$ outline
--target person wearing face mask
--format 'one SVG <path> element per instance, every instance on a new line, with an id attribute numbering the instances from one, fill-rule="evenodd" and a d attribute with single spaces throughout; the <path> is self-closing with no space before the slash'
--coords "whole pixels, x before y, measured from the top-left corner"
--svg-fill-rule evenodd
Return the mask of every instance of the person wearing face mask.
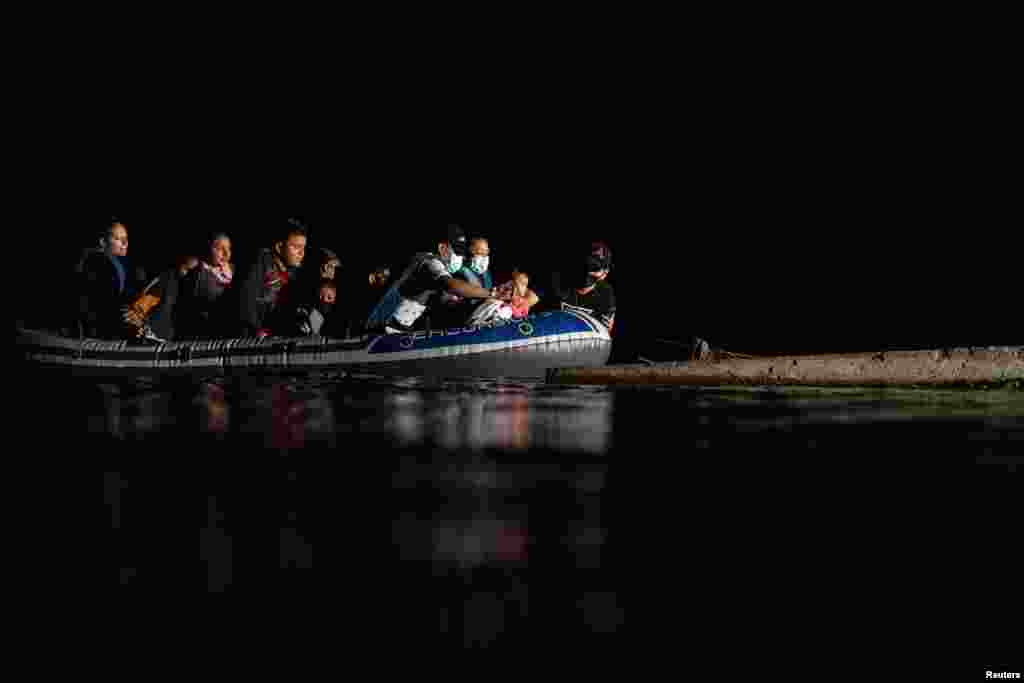
<path id="1" fill-rule="evenodd" d="M 515 280 L 525 277 L 525 273 L 514 271 L 512 281 L 498 287 L 494 286 L 490 264 L 490 252 L 488 240 L 483 237 L 475 237 L 470 241 L 468 262 L 455 276 L 470 283 L 495 292 L 495 298 L 502 300 L 505 305 L 499 305 L 493 301 L 485 306 L 486 301 L 479 299 L 464 300 L 453 296 L 449 303 L 450 314 L 445 323 L 450 326 L 469 324 L 481 324 L 497 318 L 507 320 L 513 317 L 526 317 L 530 307 L 536 304 L 539 300 L 536 294 L 525 285 L 521 289 L 520 296 L 515 306 L 511 306 L 511 301 L 517 290 Z"/>
<path id="2" fill-rule="evenodd" d="M 481 237 L 474 237 L 469 244 L 469 258 L 455 276 L 468 282 L 488 290 L 492 289 L 494 286 L 490 269 L 490 252 L 488 239 Z"/>
<path id="3" fill-rule="evenodd" d="M 381 329 L 388 334 L 401 334 L 410 332 L 427 311 L 438 306 L 442 294 L 453 294 L 466 299 L 490 299 L 495 292 L 454 277 L 462 267 L 468 251 L 468 244 L 464 230 L 459 225 L 449 224 L 442 240 L 437 241 L 436 252 L 417 253 L 410 264 L 373 310 L 367 321 L 367 328 L 371 330 Z"/>
<path id="4" fill-rule="evenodd" d="M 489 291 L 493 290 L 494 286 L 490 266 L 490 252 L 488 239 L 477 235 L 469 240 L 468 255 L 460 269 L 454 274 L 455 278 Z M 436 316 L 440 327 L 451 327 L 463 325 L 484 299 L 468 299 L 454 292 L 445 291 L 439 296 L 442 305 L 438 307 Z"/>
<path id="5" fill-rule="evenodd" d="M 569 289 L 561 292 L 561 308 L 571 310 L 580 310 L 595 317 L 607 327 L 610 333 L 614 328 L 616 305 L 613 287 L 606 281 L 612 267 L 612 255 L 609 246 L 602 242 L 593 242 L 590 246 L 590 251 L 584 262 L 574 274 L 575 281 Z"/>

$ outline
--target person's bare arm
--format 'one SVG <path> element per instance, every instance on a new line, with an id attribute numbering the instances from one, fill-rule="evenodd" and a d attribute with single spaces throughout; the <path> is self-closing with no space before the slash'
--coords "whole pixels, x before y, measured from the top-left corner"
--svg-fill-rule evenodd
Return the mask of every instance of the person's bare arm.
<path id="1" fill-rule="evenodd" d="M 447 290 L 465 298 L 474 299 L 488 299 L 493 297 L 493 290 L 489 290 L 476 286 L 457 278 L 449 277 L 446 281 Z"/>
<path id="2" fill-rule="evenodd" d="M 539 298 L 536 294 L 532 289 L 527 289 L 525 297 L 528 306 L 532 308 L 534 306 L 539 302 Z"/>

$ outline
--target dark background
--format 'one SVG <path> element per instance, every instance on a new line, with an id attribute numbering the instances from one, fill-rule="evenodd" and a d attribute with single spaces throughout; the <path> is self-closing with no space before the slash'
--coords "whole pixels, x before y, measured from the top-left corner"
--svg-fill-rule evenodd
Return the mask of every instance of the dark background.
<path id="1" fill-rule="evenodd" d="M 619 299 L 615 358 L 656 355 L 651 339 L 699 334 L 715 345 L 742 352 L 805 352 L 1020 343 L 1021 232 L 1012 207 L 1012 177 L 979 151 L 1014 158 L 1004 136 L 1011 108 L 978 85 L 968 99 L 986 118 L 961 141 L 921 83 L 924 74 L 941 67 L 900 52 L 904 39 L 832 44 L 827 32 L 786 42 L 747 26 L 749 42 L 729 23 L 708 29 L 718 38 L 665 36 L 621 43 L 595 33 L 596 47 L 528 60 L 517 50 L 477 65 L 469 52 L 457 50 L 434 72 L 414 59 L 388 63 L 377 53 L 384 75 L 359 68 L 305 72 L 317 50 L 310 44 L 286 70 L 275 50 L 233 69 L 137 83 L 91 75 L 62 90 L 62 106 L 47 110 L 30 166 L 18 175 L 39 189 L 30 247 L 58 254 L 41 279 L 39 258 L 15 259 L 39 285 L 15 297 L 17 305 L 55 285 L 89 235 L 114 212 L 130 226 L 131 256 L 154 265 L 167 263 L 195 237 L 215 227 L 233 235 L 236 262 L 244 262 L 288 216 L 300 216 L 313 229 L 311 244 L 331 247 L 347 264 L 398 263 L 436 242 L 431 233 L 451 220 L 490 237 L 497 273 L 519 264 L 542 276 L 569 262 L 591 238 L 609 241 L 617 263 L 611 279 Z"/>
<path id="2" fill-rule="evenodd" d="M 126 32 L 85 31 L 75 22 L 62 22 L 92 41 L 64 57 L 65 44 L 35 43 L 11 75 L 30 84 L 27 96 L 13 96 L 9 114 L 30 117 L 32 126 L 10 126 L 12 145 L 28 147 L 30 160 L 12 175 L 37 191 L 9 235 L 14 309 L 44 310 L 86 237 L 113 212 L 127 220 L 133 257 L 167 264 L 189 236 L 215 227 L 230 230 L 239 262 L 286 216 L 298 214 L 311 224 L 317 242 L 371 262 L 423 248 L 431 228 L 453 220 L 490 235 L 498 271 L 524 253 L 532 269 L 560 265 L 571 245 L 599 236 L 610 241 L 618 264 L 612 278 L 620 301 L 615 353 L 643 352 L 654 337 L 696 333 L 735 351 L 820 351 L 1021 342 L 1018 180 L 1017 122 L 1001 65 L 1012 64 L 1012 40 L 1000 40 L 990 11 L 973 27 L 960 12 L 938 30 L 919 14 L 897 22 L 888 10 L 832 16 L 767 6 L 756 15 L 730 7 L 713 23 L 689 8 L 683 21 L 642 10 L 631 18 L 616 7 L 607 26 L 529 16 L 530 26 L 503 42 L 486 25 L 408 54 L 393 21 L 382 22 L 376 46 L 351 45 L 361 26 L 310 40 L 309 20 L 289 34 L 275 10 L 273 31 L 241 31 L 236 17 L 223 27 L 178 12 L 190 29 L 158 44 L 155 23 Z M 727 490 L 740 478 L 760 479 L 761 447 L 725 444 L 727 466 L 720 496 L 691 479 L 711 500 L 693 515 L 651 514 L 651 501 L 674 508 L 681 490 L 664 467 L 686 467 L 691 459 L 616 457 L 611 519 L 631 538 L 636 530 L 681 518 L 680 527 L 622 560 L 650 586 L 705 590 L 716 627 L 707 631 L 735 655 L 735 615 L 750 605 L 723 610 L 719 597 L 736 593 L 678 581 L 683 562 L 659 563 L 657 553 L 694 527 L 714 536 L 723 513 L 744 514 L 743 494 Z M 867 428 L 862 454 L 840 458 L 797 458 L 809 491 L 830 496 L 851 471 L 889 482 L 894 467 L 920 469 L 898 496 L 914 491 L 935 459 L 884 456 L 956 451 L 957 441 L 924 425 L 933 441 Z M 975 622 L 987 625 L 1008 603 L 997 557 L 975 579 L 991 591 L 979 601 Z M 1010 512 L 980 507 L 974 526 L 990 534 L 973 548 L 992 557 L 1008 544 Z M 343 486 L 341 500 L 391 502 L 356 469 L 318 480 Z M 133 467 L 152 467 L 133 443 L 118 453 Z M 173 512 L 167 527 L 183 528 L 181 548 L 194 548 L 194 533 Z M 617 412 L 617 420 L 648 419 L 650 404 Z M 341 466 L 390 468 L 392 459 L 359 458 Z M 166 546 L 141 517 L 133 521 L 148 543 Z M 993 494 L 988 477 L 978 499 L 1009 502 L 1014 496 Z M 167 467 L 191 491 L 200 475 Z M 828 590 L 812 593 L 826 612 L 837 613 Z M 672 579 L 650 582 L 649 565 L 667 567 Z M 736 563 L 737 585 L 750 586 L 747 561 Z M 744 646 L 771 632 L 757 624 Z M 60 54 L 47 74 L 40 68 L 46 56 Z M 247 490 L 248 468 L 231 478 Z M 820 477 L 831 466 L 842 467 L 841 477 Z M 162 465 L 149 475 L 153 482 L 167 478 Z M 150 499 L 145 483 L 130 494 Z M 374 519 L 360 508 L 349 519 Z M 731 432 L 724 416 L 711 425 Z M 380 618 L 391 630 L 393 609 Z"/>

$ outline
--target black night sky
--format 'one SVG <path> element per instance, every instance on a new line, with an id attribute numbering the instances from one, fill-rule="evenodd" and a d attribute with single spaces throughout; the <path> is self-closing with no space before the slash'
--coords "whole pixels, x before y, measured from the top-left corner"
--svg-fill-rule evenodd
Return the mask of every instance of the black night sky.
<path id="1" fill-rule="evenodd" d="M 955 218 L 949 209 L 958 199 L 930 180 L 944 161 L 895 80 L 856 81 L 854 66 L 817 70 L 804 59 L 770 69 L 755 62 L 685 70 L 678 88 L 653 76 L 572 81 L 572 93 L 549 84 L 528 98 L 456 100 L 428 113 L 414 106 L 346 108 L 323 93 L 289 109 L 284 102 L 217 93 L 216 106 L 196 113 L 177 100 L 146 100 L 147 109 L 176 124 L 118 136 L 116 151 L 95 152 L 89 129 L 67 129 L 59 164 L 41 162 L 40 187 L 79 187 L 66 196 L 49 196 L 39 212 L 60 271 L 70 267 L 89 235 L 113 212 L 130 226 L 130 255 L 151 268 L 163 266 L 213 228 L 232 235 L 236 262 L 245 262 L 290 215 L 302 218 L 312 229 L 310 244 L 331 247 L 351 267 L 404 262 L 414 252 L 436 243 L 431 232 L 451 221 L 489 237 L 498 275 L 517 265 L 529 269 L 538 285 L 594 238 L 610 243 L 617 264 L 611 279 L 619 302 L 616 359 L 658 355 L 650 340 L 699 334 L 715 345 L 741 352 L 814 352 L 1020 343 L 1020 230 L 997 211 L 1010 191 L 1006 179 L 978 168 L 986 188 L 974 197 L 970 220 Z M 45 277 L 42 292 L 60 279 Z"/>

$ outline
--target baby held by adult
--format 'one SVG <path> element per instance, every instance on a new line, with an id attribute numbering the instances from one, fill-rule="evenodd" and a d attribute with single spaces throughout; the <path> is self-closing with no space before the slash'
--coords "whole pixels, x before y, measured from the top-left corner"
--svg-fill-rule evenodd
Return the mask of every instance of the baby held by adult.
<path id="1" fill-rule="evenodd" d="M 527 317 L 531 306 L 528 296 L 529 277 L 525 272 L 514 271 L 511 280 L 495 288 L 495 299 L 486 302 L 477 307 L 469 321 L 471 325 L 483 324 L 497 319 L 504 320 Z"/>

